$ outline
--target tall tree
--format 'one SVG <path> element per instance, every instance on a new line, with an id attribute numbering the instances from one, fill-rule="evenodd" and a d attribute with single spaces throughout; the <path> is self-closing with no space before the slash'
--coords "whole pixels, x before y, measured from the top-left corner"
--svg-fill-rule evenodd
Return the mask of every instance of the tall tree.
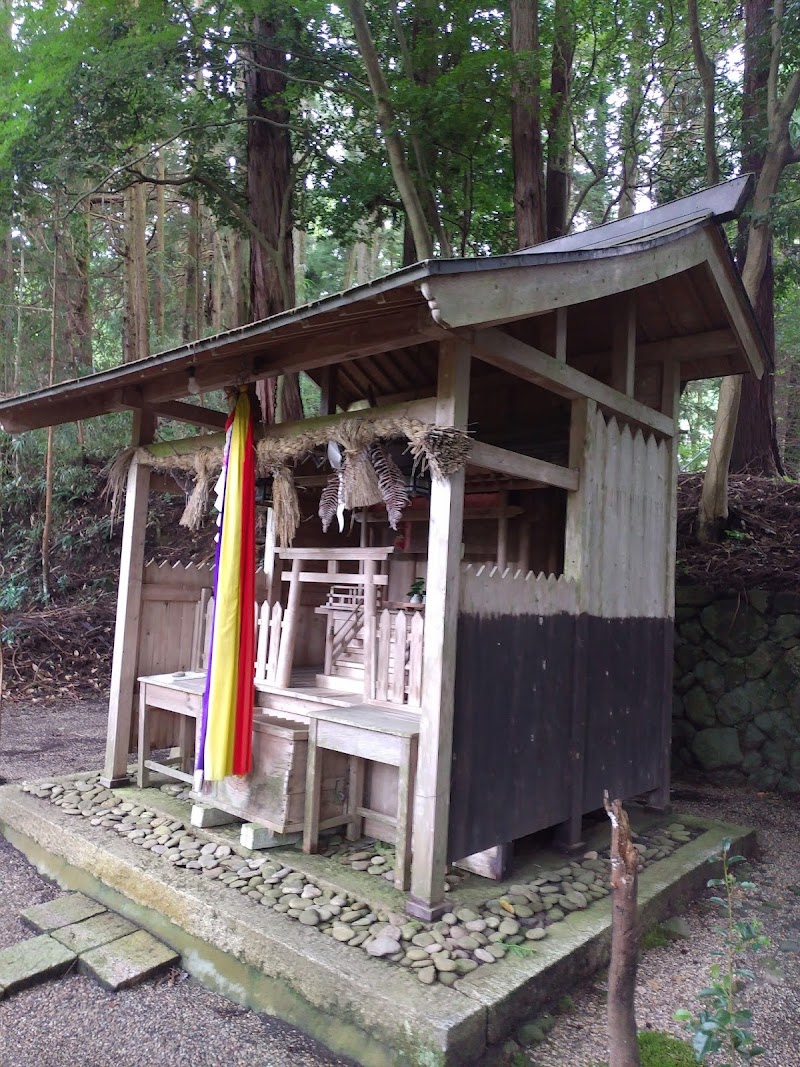
<path id="1" fill-rule="evenodd" d="M 511 0 L 510 10 L 511 48 L 515 62 L 511 93 L 512 151 L 514 181 L 514 205 L 518 247 L 522 248 L 534 245 L 546 239 L 547 233 L 541 110 L 541 89 L 538 0 Z"/>
<path id="2" fill-rule="evenodd" d="M 376 116 L 384 141 L 393 177 L 404 208 L 410 231 L 412 235 L 416 257 L 420 261 L 431 258 L 434 250 L 430 226 L 408 161 L 405 144 L 399 130 L 388 83 L 384 74 L 362 0 L 347 0 L 347 8 L 351 19 L 356 40 L 367 75 L 374 102 Z"/>
<path id="3" fill-rule="evenodd" d="M 757 320 L 765 343 L 767 361 L 761 381 L 749 376 L 743 380 L 740 405 L 731 457 L 731 470 L 771 475 L 783 470 L 776 435 L 774 378 L 775 362 L 774 279 L 773 244 L 771 233 L 767 241 L 764 267 L 753 302 Z M 760 174 L 764 167 L 769 139 L 770 113 L 769 92 L 773 6 L 771 0 L 745 0 L 744 73 L 742 100 L 742 171 Z M 751 219 L 746 217 L 740 221 L 738 245 L 740 268 L 745 265 Z"/>
<path id="4" fill-rule="evenodd" d="M 548 240 L 561 236 L 567 231 L 571 185 L 572 114 L 571 109 L 573 67 L 576 37 L 575 13 L 573 0 L 555 0 L 553 16 L 553 38 L 550 85 L 550 109 L 547 132 L 546 193 L 546 227 Z"/>
<path id="5" fill-rule="evenodd" d="M 744 286 L 754 308 L 758 309 L 760 291 L 765 278 L 769 276 L 772 234 L 771 216 L 780 181 L 786 166 L 800 162 L 800 144 L 794 141 L 793 117 L 800 98 L 800 58 L 796 54 L 796 42 L 790 37 L 788 50 L 785 38 L 785 0 L 775 0 L 771 15 L 750 22 L 751 27 L 759 26 L 761 43 L 766 50 L 766 127 L 761 130 L 764 141 L 763 160 L 759 170 L 748 230 L 742 275 Z M 742 377 L 726 377 L 722 382 L 713 438 L 699 506 L 699 536 L 703 539 L 713 539 L 721 535 L 728 517 L 728 477 L 742 393 Z M 761 5 L 762 0 L 747 0 L 748 5 L 754 3 Z M 773 448 L 769 437 L 769 454 Z M 765 376 L 772 371 L 767 367 Z"/>

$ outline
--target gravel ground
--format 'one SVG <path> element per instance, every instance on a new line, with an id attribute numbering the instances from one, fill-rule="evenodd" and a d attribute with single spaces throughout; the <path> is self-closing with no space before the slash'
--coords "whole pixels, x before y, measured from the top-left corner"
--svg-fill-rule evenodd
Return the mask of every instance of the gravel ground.
<path id="1" fill-rule="evenodd" d="M 768 1051 L 755 1061 L 765 1067 L 798 1067 L 800 1063 L 800 1020 L 797 1015 L 800 992 L 800 876 L 800 803 L 795 799 L 719 787 L 677 785 L 673 801 L 676 817 L 683 813 L 757 827 L 761 856 L 748 875 L 758 888 L 751 896 L 753 916 L 757 916 L 772 944 L 748 960 L 757 978 L 747 986 L 742 1001 L 753 1013 L 755 1037 Z M 707 985 L 708 970 L 720 945 L 720 936 L 713 931 L 718 922 L 716 910 L 698 902 L 682 913 L 691 931 L 690 938 L 644 952 L 638 972 L 636 1011 L 638 1027 L 669 1031 L 678 1036 L 686 1036 L 672 1016 L 678 1008 L 697 1009 L 696 993 Z M 607 1057 L 604 978 L 599 976 L 594 982 L 573 991 L 574 1006 L 559 1015 L 547 1041 L 529 1055 L 535 1067 L 585 1067 Z"/>
<path id="2" fill-rule="evenodd" d="M 198 984 L 181 971 L 174 970 L 161 979 L 118 993 L 109 993 L 93 981 L 76 973 L 0 1000 L 0 1066 L 5 1067 L 247 1067 L 348 1067 L 351 1061 L 337 1057 L 302 1032 L 274 1018 L 241 1008 Z M 103 763 L 107 702 L 98 699 L 79 703 L 24 705 L 3 705 L 0 741 L 0 778 L 16 781 L 101 767 Z M 23 857 L 0 836 L 0 949 L 32 935 L 18 918 L 22 909 L 57 896 L 61 891 L 39 875 Z"/>
<path id="3" fill-rule="evenodd" d="M 238 1007 L 176 971 L 161 980 L 113 995 L 76 974 L 0 1001 L 0 1064 L 4 1067 L 109 1067 L 118 1063 L 147 1067 L 238 1067 L 303 1067 L 308 1064 L 346 1065 L 304 1034 L 274 1019 Z M 756 978 L 743 996 L 754 1015 L 756 1035 L 769 1051 L 757 1061 L 765 1067 L 800 1067 L 800 1023 L 797 1008 L 800 991 L 800 801 L 712 786 L 676 788 L 675 811 L 758 827 L 762 855 L 750 874 L 758 888 L 751 903 L 772 945 L 753 959 Z M 4 705 L 0 744 L 0 778 L 15 781 L 91 769 L 102 766 L 107 708 L 104 700 L 56 705 Z M 716 913 L 699 902 L 684 912 L 692 937 L 644 953 L 639 970 L 637 1008 L 639 1027 L 682 1032 L 672 1015 L 678 1007 L 694 1008 L 719 944 Z M 535 1067 L 586 1067 L 606 1057 L 605 992 L 602 977 L 573 991 L 573 1007 L 560 1013 L 547 1041 L 528 1054 Z M 0 837 L 0 948 L 29 935 L 17 916 L 22 909 L 59 893 Z"/>

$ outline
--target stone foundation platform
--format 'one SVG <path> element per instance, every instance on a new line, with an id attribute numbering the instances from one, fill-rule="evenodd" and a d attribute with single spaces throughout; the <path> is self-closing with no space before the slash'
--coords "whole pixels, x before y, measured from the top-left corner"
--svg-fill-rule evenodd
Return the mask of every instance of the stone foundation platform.
<path id="1" fill-rule="evenodd" d="M 566 867 L 563 854 L 530 850 L 518 860 L 510 882 L 499 884 L 470 875 L 450 894 L 453 913 L 472 911 L 489 918 L 472 920 L 486 958 L 486 965 L 466 967 L 470 953 L 444 952 L 463 965 L 436 971 L 434 984 L 425 984 L 408 946 L 395 929 L 405 898 L 386 881 L 327 856 L 307 856 L 291 848 L 270 850 L 269 863 L 290 869 L 293 876 L 308 894 L 292 918 L 246 887 L 203 876 L 202 869 L 186 869 L 132 840 L 13 786 L 0 787 L 0 832 L 43 873 L 65 888 L 82 892 L 147 930 L 180 954 L 183 967 L 199 980 L 244 1005 L 273 1014 L 304 1029 L 339 1054 L 350 1056 L 366 1067 L 464 1067 L 503 1062 L 507 1038 L 569 988 L 607 963 L 610 944 L 610 902 L 597 888 L 593 898 L 572 888 L 561 893 L 576 909 L 550 925 L 525 917 L 507 943 L 482 904 L 510 900 L 510 917 L 521 886 L 544 882 L 539 888 L 547 895 L 547 871 Z M 633 827 L 645 835 L 679 820 L 685 828 L 670 856 L 653 862 L 641 873 L 639 896 L 644 927 L 669 916 L 700 891 L 714 872 L 708 861 L 718 854 L 723 838 L 732 837 L 736 851 L 751 852 L 756 842 L 752 831 L 673 815 L 659 819 L 631 807 Z M 119 793 L 207 841 L 207 852 L 249 859 L 239 842 L 238 828 L 191 829 L 190 804 L 155 790 L 124 790 Z M 341 942 L 335 932 L 345 920 L 313 925 L 301 917 L 313 910 L 317 888 L 327 903 L 340 897 L 352 911 L 357 900 L 380 925 L 380 934 L 362 939 L 366 952 Z M 607 822 L 587 838 L 587 849 L 603 849 L 608 843 Z M 383 955 L 388 941 L 401 950 Z M 526 939 L 525 931 L 544 931 Z"/>

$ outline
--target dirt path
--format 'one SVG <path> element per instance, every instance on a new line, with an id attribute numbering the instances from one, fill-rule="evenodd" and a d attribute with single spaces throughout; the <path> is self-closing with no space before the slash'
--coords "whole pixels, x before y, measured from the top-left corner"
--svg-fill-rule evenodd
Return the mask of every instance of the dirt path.
<path id="1" fill-rule="evenodd" d="M 176 970 L 159 980 L 113 994 L 77 973 L 0 1000 L 0 1064 L 4 1067 L 183 1067 L 346 1067 L 351 1062 L 337 1057 L 302 1032 L 275 1019 L 239 1007 Z M 77 703 L 4 706 L 0 755 L 0 778 L 16 781 L 101 767 L 104 755 L 107 703 L 99 699 Z M 56 896 L 61 891 L 39 875 L 23 856 L 0 837 L 0 949 L 31 935 L 19 920 L 20 910 Z"/>
<path id="2" fill-rule="evenodd" d="M 757 978 L 747 988 L 743 1000 L 753 1013 L 755 1035 L 768 1052 L 754 1061 L 764 1067 L 800 1067 L 800 1021 L 797 1008 L 800 1001 L 800 803 L 795 799 L 722 788 L 677 785 L 673 795 L 677 820 L 682 812 L 757 828 L 761 857 L 748 874 L 757 887 L 749 902 L 750 916 L 757 918 L 771 941 L 770 947 L 749 959 Z M 708 984 L 709 969 L 722 940 L 714 930 L 719 922 L 717 911 L 699 900 L 681 914 L 688 924 L 690 937 L 643 953 L 638 976 L 636 1015 L 639 1028 L 671 1031 L 677 1036 L 686 1036 L 672 1016 L 678 1008 L 698 1009 L 697 993 Z M 530 1062 L 538 1067 L 585 1067 L 607 1057 L 604 976 L 598 976 L 594 981 L 574 992 L 570 1010 L 560 1013 L 547 1041 L 529 1054 Z"/>

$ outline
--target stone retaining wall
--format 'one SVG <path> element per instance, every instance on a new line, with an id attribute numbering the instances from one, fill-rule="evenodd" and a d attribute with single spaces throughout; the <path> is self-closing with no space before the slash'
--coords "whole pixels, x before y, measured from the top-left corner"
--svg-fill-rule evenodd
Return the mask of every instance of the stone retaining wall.
<path id="1" fill-rule="evenodd" d="M 673 721 L 673 764 L 675 773 L 700 772 L 712 779 L 739 779 L 759 789 L 800 793 L 800 594 L 758 591 L 723 595 L 694 587 L 676 589 L 675 667 Z"/>

